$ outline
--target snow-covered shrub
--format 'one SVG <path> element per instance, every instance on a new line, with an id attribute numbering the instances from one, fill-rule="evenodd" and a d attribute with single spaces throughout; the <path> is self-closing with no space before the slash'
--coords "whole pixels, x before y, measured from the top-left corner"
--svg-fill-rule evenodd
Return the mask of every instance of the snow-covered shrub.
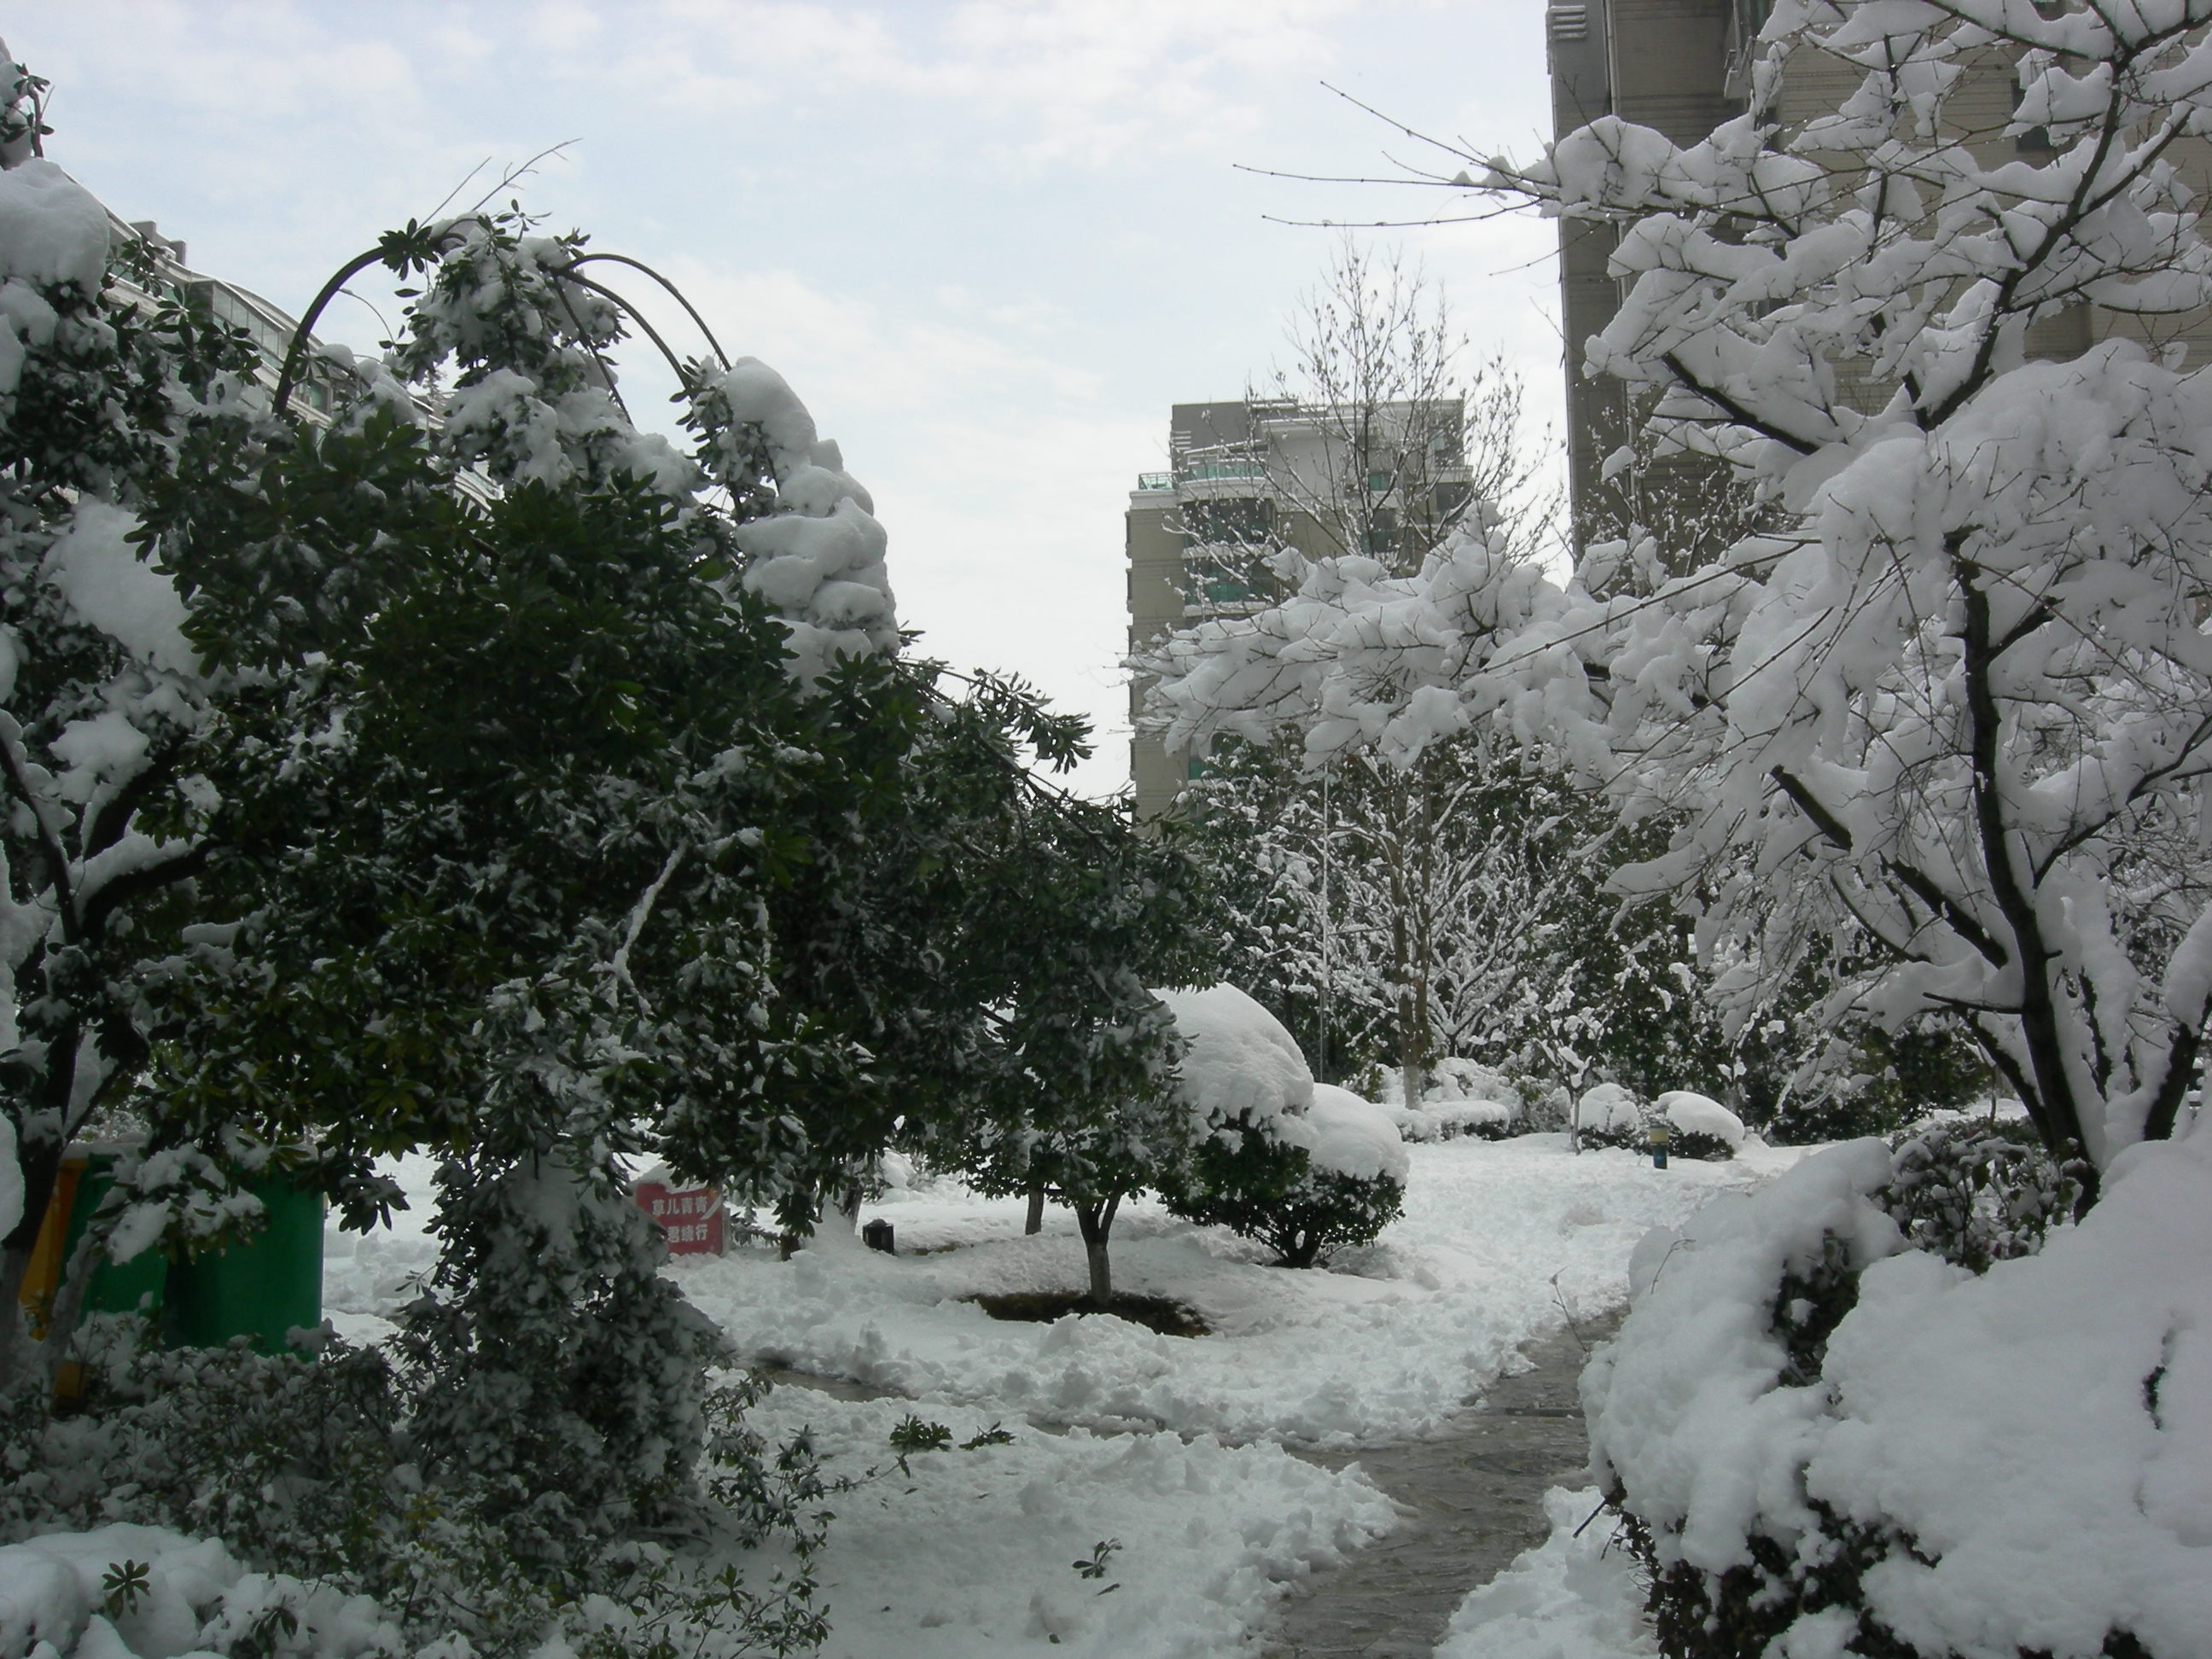
<path id="1" fill-rule="evenodd" d="M 1581 1146 L 1642 1149 L 1647 1145 L 1647 1121 L 1644 1108 L 1632 1091 L 1617 1083 L 1600 1083 L 1583 1091 L 1574 1102 L 1572 1124 Z"/>
<path id="2" fill-rule="evenodd" d="M 2212 1280 L 2175 1267 L 2212 1256 L 2212 1136 L 2136 1147 L 2111 1168 L 2106 1198 L 2075 1225 L 2051 1225 L 2070 1196 L 2056 1172 L 2021 1170 L 1984 1140 L 1856 1141 L 1814 1156 L 1754 1196 L 1718 1200 L 1682 1229 L 1647 1237 L 1632 1260 L 1632 1311 L 1583 1381 L 1594 1461 L 1647 1568 L 1661 1650 L 1669 1656 L 1811 1655 L 2012 1659 L 2017 1655 L 2197 1656 L 2212 1622 L 2212 1581 L 2202 1562 L 2212 1526 Z"/>
<path id="3" fill-rule="evenodd" d="M 2052 1161 L 2038 1140 L 2027 1143 L 1995 1131 L 1987 1123 L 1953 1123 L 1929 1127 L 1895 1139 L 1893 1177 L 1876 1196 L 1914 1246 L 1978 1273 L 1996 1261 L 2033 1254 L 2040 1249 L 2051 1228 L 2071 1217 L 2081 1194 L 2080 1167 Z"/>
<path id="4" fill-rule="evenodd" d="M 1669 1126 L 1671 1155 L 1708 1162 L 1729 1161 L 1742 1145 L 1747 1133 L 1741 1121 L 1726 1107 L 1707 1097 L 1685 1091 L 1671 1091 L 1660 1094 L 1653 1103 L 1653 1114 Z"/>
<path id="5" fill-rule="evenodd" d="M 1270 1133 L 1243 1123 L 1210 1136 L 1194 1153 L 1189 1182 L 1169 1197 L 1171 1209 L 1195 1221 L 1224 1226 L 1268 1246 L 1285 1267 L 1308 1267 L 1335 1249 L 1369 1243 L 1401 1212 L 1409 1161 L 1390 1113 L 1335 1085 L 1313 1085 L 1311 1103 L 1300 1118 Z"/>
<path id="6" fill-rule="evenodd" d="M 1188 1046 L 1180 1064 L 1181 1091 L 1199 1135 L 1184 1170 L 1165 1194 L 1175 1212 L 1202 1223 L 1224 1225 L 1267 1244 L 1287 1266 L 1308 1267 L 1330 1249 L 1370 1242 L 1399 1213 L 1407 1164 L 1397 1127 L 1384 1110 L 1341 1088 L 1314 1082 L 1293 1037 L 1267 1011 L 1238 988 L 1223 983 L 1196 992 L 1159 992 Z"/>
<path id="7" fill-rule="evenodd" d="M 100 1315 L 83 1334 L 88 1390 L 77 1412 L 58 1418 L 26 1387 L 0 1401 L 0 1652 L 21 1656 L 32 1638 L 52 1642 L 59 1658 L 204 1650 L 242 1659 L 345 1659 L 434 1651 L 520 1656 L 553 1637 L 605 1658 L 671 1659 L 655 1636 L 673 1627 L 745 1650 L 801 1651 L 823 1636 L 806 1562 L 820 1542 L 823 1485 L 805 1443 L 774 1449 L 743 1426 L 742 1413 L 766 1385 L 750 1379 L 706 1396 L 705 1474 L 714 1504 L 686 1516 L 704 1540 L 748 1547 L 775 1536 L 793 1547 L 798 1571 L 722 1579 L 698 1558 L 589 1535 L 574 1540 L 562 1571 L 519 1571 L 515 1516 L 499 1481 L 428 1480 L 410 1453 L 409 1390 L 382 1354 L 328 1340 L 319 1354 L 258 1355 L 240 1343 L 222 1350 L 162 1349 L 137 1318 Z M 127 1562 L 146 1565 L 143 1596 L 114 1591 Z"/>

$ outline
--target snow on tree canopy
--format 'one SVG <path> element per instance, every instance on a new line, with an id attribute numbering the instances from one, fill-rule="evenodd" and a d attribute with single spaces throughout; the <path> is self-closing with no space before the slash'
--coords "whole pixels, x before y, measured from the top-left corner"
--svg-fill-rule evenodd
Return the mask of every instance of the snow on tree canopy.
<path id="1" fill-rule="evenodd" d="M 170 577 L 148 563 L 127 538 L 139 523 L 133 514 L 89 496 L 79 502 L 71 527 L 55 541 L 46 557 L 43 571 L 83 621 L 112 637 L 140 661 L 187 675 L 198 675 L 201 665 L 182 631 L 186 609 Z"/>
<path id="2" fill-rule="evenodd" d="M 2105 1653 L 2107 1632 L 2124 1629 L 2150 1654 L 2203 1654 L 2212 1613 L 2212 1278 L 2198 1269 L 2212 1257 L 2212 1133 L 2200 1127 L 2177 1141 L 2136 1144 L 2108 1166 L 2106 1198 L 2076 1225 L 2054 1230 L 2041 1254 L 1998 1261 L 1981 1276 L 1903 1245 L 1893 1222 L 1867 1196 L 1892 1176 L 1888 1149 L 1869 1139 L 1817 1154 L 1753 1197 L 1718 1199 L 1677 1233 L 1659 1231 L 1638 1248 L 1630 1271 L 1638 1301 L 1614 1344 L 1595 1359 L 1583 1382 L 1596 1474 L 1622 1481 L 1629 1504 L 1652 1526 L 1662 1557 L 1716 1572 L 1748 1562 L 1754 1530 L 1790 1552 L 1820 1529 L 1811 1502 L 1897 1534 L 1862 1580 L 1868 1611 L 1918 1651 L 1979 1655 Z M 1832 1237 L 1862 1267 L 1857 1300 L 1828 1339 L 1821 1376 L 1805 1387 L 1783 1385 L 1773 1296 L 1784 1270 L 1813 1270 Z M 1840 1653 L 1805 1628 L 1773 1650 Z"/>
<path id="3" fill-rule="evenodd" d="M 1677 1132 L 1710 1135 L 1722 1140 L 1732 1149 L 1741 1149 L 1747 1133 L 1741 1119 L 1726 1107 L 1709 1097 L 1686 1091 L 1671 1091 L 1657 1096 L 1653 1107 Z"/>
<path id="4" fill-rule="evenodd" d="M 750 560 L 742 580 L 775 610 L 787 630 L 796 677 L 811 683 L 825 672 L 837 656 L 889 653 L 898 648 L 897 620 L 884 560 L 886 539 L 867 491 L 846 471 L 837 444 L 817 437 L 813 419 L 781 376 L 756 358 L 740 358 L 714 386 L 733 427 L 757 434 L 776 486 L 775 512 L 738 526 L 736 542 Z"/>
<path id="5" fill-rule="evenodd" d="M 1576 1123 L 1581 1129 L 1598 1133 L 1632 1132 L 1641 1127 L 1643 1112 L 1634 1095 L 1620 1085 L 1602 1082 L 1583 1093 L 1576 1105 Z"/>
<path id="6" fill-rule="evenodd" d="M 1315 1137 L 1308 1153 L 1313 1168 L 1365 1181 L 1385 1177 L 1403 1186 L 1410 1174 L 1410 1158 L 1392 1115 L 1383 1108 L 1336 1085 L 1316 1083 L 1305 1116 Z"/>
<path id="7" fill-rule="evenodd" d="M 1273 1015 L 1242 990 L 1224 983 L 1196 991 L 1155 991 L 1189 1046 L 1179 1066 L 1181 1097 L 1201 1121 L 1216 1127 L 1240 1121 L 1267 1128 L 1291 1145 L 1308 1145 L 1307 1133 L 1289 1121 L 1302 1117 L 1315 1099 L 1316 1084 L 1295 1040 Z"/>
<path id="8" fill-rule="evenodd" d="M 0 398 L 15 392 L 28 348 L 51 341 L 57 313 L 38 289 L 69 282 L 90 295 L 100 287 L 109 246 L 106 214 L 97 201 L 50 161 L 31 160 L 0 173 Z"/>
<path id="9" fill-rule="evenodd" d="M 100 288 L 110 244 L 107 217 L 100 203 L 52 161 L 35 158 L 0 173 L 0 276 L 46 286 L 70 282 L 88 295 Z"/>

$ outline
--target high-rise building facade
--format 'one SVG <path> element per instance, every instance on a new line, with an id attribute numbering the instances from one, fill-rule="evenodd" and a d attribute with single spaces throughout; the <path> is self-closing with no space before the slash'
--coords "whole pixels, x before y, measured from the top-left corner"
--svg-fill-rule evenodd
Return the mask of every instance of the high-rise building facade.
<path id="1" fill-rule="evenodd" d="M 1167 471 L 1140 474 L 1125 516 L 1130 650 L 1135 654 L 1171 630 L 1206 619 L 1248 612 L 1268 603 L 1279 591 L 1277 554 L 1286 549 L 1313 557 L 1359 551 L 1400 568 L 1416 565 L 1465 510 L 1468 491 L 1463 405 L 1457 398 L 1378 403 L 1364 408 L 1305 405 L 1287 398 L 1173 405 Z M 1168 750 L 1142 723 L 1145 681 L 1132 680 L 1131 775 L 1140 818 L 1167 811 L 1204 758 Z"/>

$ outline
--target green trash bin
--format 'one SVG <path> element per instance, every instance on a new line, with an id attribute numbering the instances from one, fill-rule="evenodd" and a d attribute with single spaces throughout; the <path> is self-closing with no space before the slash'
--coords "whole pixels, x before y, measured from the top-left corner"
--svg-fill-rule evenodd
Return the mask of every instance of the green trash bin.
<path id="1" fill-rule="evenodd" d="M 287 1352 L 286 1334 L 292 1327 L 314 1328 L 321 1322 L 324 1196 L 278 1178 L 251 1182 L 247 1188 L 265 1206 L 265 1227 L 242 1243 L 169 1264 L 163 1309 L 163 1339 L 172 1346 L 212 1347 L 241 1335 L 252 1337 L 254 1348 L 267 1354 Z"/>
<path id="2" fill-rule="evenodd" d="M 269 1354 L 284 1352 L 286 1333 L 293 1327 L 313 1328 L 320 1322 L 324 1203 L 322 1194 L 278 1177 L 248 1183 L 247 1189 L 264 1205 L 266 1225 L 246 1241 L 185 1261 L 170 1261 L 161 1248 L 147 1249 L 123 1264 L 103 1261 L 94 1268 L 82 1306 L 85 1312 L 148 1312 L 158 1320 L 162 1340 L 172 1346 L 220 1346 L 239 1335 L 251 1336 L 255 1348 Z M 112 1170 L 125 1148 L 112 1146 L 72 1146 L 66 1161 L 76 1178 L 60 1262 L 69 1261 L 100 1200 L 112 1185 Z"/>

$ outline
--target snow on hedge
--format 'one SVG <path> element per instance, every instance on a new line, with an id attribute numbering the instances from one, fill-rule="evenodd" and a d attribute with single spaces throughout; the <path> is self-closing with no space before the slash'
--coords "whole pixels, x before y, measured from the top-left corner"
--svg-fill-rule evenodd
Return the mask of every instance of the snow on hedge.
<path id="1" fill-rule="evenodd" d="M 1905 1247 L 1893 1222 L 1867 1196 L 1891 1176 L 1891 1155 L 1880 1141 L 1853 1142 L 1814 1157 L 1750 1198 L 1721 1198 L 1680 1228 L 1647 1238 L 1632 1261 L 1634 1311 L 1583 1381 L 1596 1475 L 1623 1486 L 1628 1505 L 1651 1526 L 1662 1555 L 1715 1573 L 1749 1563 L 1754 1531 L 1791 1550 L 1826 1547 L 1814 1502 L 1872 1529 L 1877 1558 L 1862 1576 L 1867 1612 L 1922 1651 L 2010 1657 L 2017 1650 L 2092 1656 L 2112 1629 L 2130 1631 L 2154 1654 L 2201 1653 L 2212 1622 L 2212 1131 L 2130 1148 L 2110 1166 L 2104 1198 L 2079 1225 L 2055 1230 L 2042 1254 L 1998 1262 L 1981 1276 Z M 1821 1376 L 1803 1388 L 1783 1384 L 1773 1301 L 1784 1273 L 1814 1270 L 1831 1235 L 1861 1264 L 1858 1301 L 1830 1336 Z"/>
<path id="2" fill-rule="evenodd" d="M 1347 1091 L 1332 1085 L 1315 1084 L 1306 1118 L 1314 1133 L 1314 1143 L 1309 1150 L 1313 1168 L 1369 1181 L 1385 1176 L 1402 1186 L 1407 1179 L 1411 1162 L 1396 1125 L 1387 1110 Z"/>
<path id="3" fill-rule="evenodd" d="M 1224 982 L 1200 990 L 1166 990 L 1154 993 L 1170 1011 L 1189 1048 L 1179 1065 L 1182 1097 L 1197 1116 L 1213 1127 L 1243 1121 L 1293 1145 L 1311 1146 L 1307 1131 L 1297 1122 L 1314 1100 L 1315 1083 L 1297 1042 L 1273 1016 L 1243 990 Z"/>
<path id="4" fill-rule="evenodd" d="M 1501 1138 L 1522 1119 L 1522 1111 L 1517 1103 L 1489 1099 L 1426 1099 L 1422 1106 L 1411 1109 L 1394 1105 L 1382 1108 L 1391 1117 L 1404 1141 L 1432 1141 L 1450 1139 L 1470 1133 L 1493 1139 Z"/>
<path id="5" fill-rule="evenodd" d="M 1747 1132 L 1741 1119 L 1725 1106 L 1706 1097 L 1686 1091 L 1671 1091 L 1659 1095 L 1653 1103 L 1655 1111 L 1666 1119 L 1676 1132 L 1709 1135 L 1723 1142 L 1732 1150 L 1741 1149 Z"/>

